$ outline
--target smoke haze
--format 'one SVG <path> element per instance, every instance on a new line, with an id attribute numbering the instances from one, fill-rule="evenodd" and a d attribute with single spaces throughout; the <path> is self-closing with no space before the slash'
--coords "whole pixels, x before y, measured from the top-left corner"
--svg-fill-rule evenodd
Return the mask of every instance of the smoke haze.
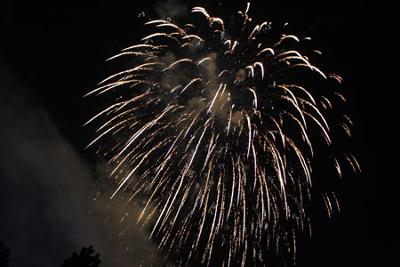
<path id="1" fill-rule="evenodd" d="M 58 130 L 44 109 L 28 94 L 28 90 L 16 81 L 0 60 L 0 177 L 1 181 L 0 192 L 1 226 L 0 231 L 0 239 L 6 246 L 11 248 L 11 266 L 31 267 L 40 266 L 58 266 L 75 251 L 79 251 L 82 246 L 93 245 L 95 250 L 100 253 L 101 265 L 116 267 L 145 265 L 150 266 L 157 263 L 157 253 L 144 231 L 135 225 L 134 219 L 137 213 L 134 203 L 124 204 L 123 195 L 118 199 L 109 202 L 109 192 L 99 188 L 99 183 L 94 181 L 105 181 L 104 166 L 91 166 L 85 162 Z"/>

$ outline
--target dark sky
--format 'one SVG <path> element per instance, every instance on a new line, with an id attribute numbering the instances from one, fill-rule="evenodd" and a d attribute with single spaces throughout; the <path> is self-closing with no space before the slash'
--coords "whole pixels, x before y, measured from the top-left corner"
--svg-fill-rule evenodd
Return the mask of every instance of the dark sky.
<path id="1" fill-rule="evenodd" d="M 106 64 L 103 60 L 142 37 L 144 19 L 137 15 L 143 11 L 152 18 L 176 10 L 170 1 L 34 1 L 2 0 L 0 4 L 0 177 L 0 240 L 12 249 L 13 266 L 56 266 L 74 250 L 91 243 L 100 250 L 105 266 L 117 267 L 117 263 L 105 254 L 117 255 L 118 242 L 112 232 L 117 228 L 111 223 L 104 227 L 103 219 L 109 211 L 101 207 L 94 208 L 90 198 L 96 190 L 92 188 L 94 180 L 104 175 L 102 163 L 97 162 L 93 152 L 83 149 L 90 139 L 92 132 L 80 126 L 97 110 L 94 102 L 82 98 L 96 83 L 114 70 L 112 64 Z M 384 1 L 320 1 L 316 4 L 309 1 L 265 1 L 252 1 L 256 17 L 269 18 L 273 21 L 288 21 L 296 32 L 311 34 L 316 45 L 325 52 L 325 61 L 345 77 L 345 90 L 349 103 L 349 113 L 355 123 L 353 149 L 360 161 L 363 171 L 361 175 L 345 177 L 339 188 L 343 210 L 331 222 L 317 215 L 313 239 L 300 238 L 298 266 L 389 266 L 394 256 L 394 244 L 398 242 L 396 218 L 398 214 L 395 181 L 398 177 L 396 169 L 398 136 L 394 126 L 399 122 L 394 117 L 397 106 L 398 76 L 396 72 L 394 39 L 398 31 L 392 31 L 393 9 Z M 154 248 L 139 230 L 134 229 L 130 241 L 135 250 L 129 262 L 134 266 L 140 262 L 145 253 L 148 261 L 157 262 Z M 244 1 L 194 1 L 184 1 L 188 10 L 194 5 L 201 5 L 226 15 L 244 6 Z M 95 209 L 95 215 L 87 215 L 90 209 Z"/>

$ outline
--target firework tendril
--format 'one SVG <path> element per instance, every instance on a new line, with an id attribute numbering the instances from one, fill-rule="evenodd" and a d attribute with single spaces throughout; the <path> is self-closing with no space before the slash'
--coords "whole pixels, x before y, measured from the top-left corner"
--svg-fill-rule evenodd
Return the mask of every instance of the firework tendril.
<path id="1" fill-rule="evenodd" d="M 206 266 L 215 261 L 223 266 L 255 264 L 262 261 L 268 251 L 285 251 L 293 256 L 296 252 L 295 231 L 308 229 L 310 223 L 307 205 L 310 201 L 312 184 L 312 165 L 315 157 L 314 144 L 322 142 L 327 149 L 332 146 L 332 128 L 327 116 L 336 102 L 345 102 L 344 96 L 329 88 L 328 84 L 340 85 L 343 79 L 336 74 L 326 73 L 311 63 L 311 59 L 319 56 L 320 51 L 303 48 L 310 44 L 310 38 L 283 33 L 286 25 L 275 28 L 267 21 L 256 24 L 249 15 L 249 3 L 246 9 L 238 12 L 227 26 L 221 18 L 213 17 L 202 7 L 193 7 L 190 18 L 192 24 L 177 25 L 169 20 L 152 20 L 145 23 L 154 32 L 143 38 L 140 43 L 124 49 L 109 60 L 127 57 L 130 61 L 130 67 L 103 80 L 89 95 L 113 95 L 112 104 L 88 121 L 99 123 L 96 136 L 89 146 L 97 143 L 98 150 L 107 158 L 112 169 L 111 176 L 119 183 L 111 198 L 123 191 L 131 193 L 131 199 L 145 199 L 138 223 L 150 226 L 150 236 L 166 255 L 176 255 L 178 266 L 196 262 Z M 322 195 L 329 215 L 338 204 L 335 194 L 327 192 Z M 342 122 L 338 124 L 345 134 L 350 135 L 351 119 L 342 114 Z M 355 171 L 359 168 L 356 159 L 349 153 L 342 157 Z M 339 175 L 343 172 L 337 156 L 329 155 Z"/>

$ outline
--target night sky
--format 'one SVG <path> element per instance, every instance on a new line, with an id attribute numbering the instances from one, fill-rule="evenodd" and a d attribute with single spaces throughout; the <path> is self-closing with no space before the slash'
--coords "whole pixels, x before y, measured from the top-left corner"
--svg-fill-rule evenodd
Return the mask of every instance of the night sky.
<path id="1" fill-rule="evenodd" d="M 133 229 L 128 242 L 134 250 L 126 260 L 120 260 L 118 232 L 118 223 L 112 222 L 104 223 L 104 217 L 118 215 L 104 204 L 92 200 L 97 190 L 94 182 L 106 178 L 104 163 L 90 150 L 84 150 L 94 132 L 81 126 L 98 108 L 95 101 L 82 98 L 84 94 L 95 87 L 97 82 L 116 70 L 116 66 L 103 61 L 121 49 L 135 43 L 143 37 L 145 17 L 180 16 L 196 5 L 202 5 L 215 14 L 228 14 L 244 7 L 246 1 L 101 1 L 35 1 L 1 0 L 0 5 L 0 240 L 11 249 L 11 266 L 59 266 L 73 251 L 92 244 L 99 253 L 105 267 L 136 266 L 142 262 L 157 266 L 161 264 L 154 246 L 141 230 Z M 398 178 L 397 132 L 398 84 L 395 39 L 398 30 L 392 30 L 393 8 L 383 1 L 320 1 L 316 4 L 309 1 L 253 1 L 252 8 L 254 17 L 289 22 L 294 32 L 305 33 L 313 37 L 314 45 L 324 52 L 324 63 L 345 77 L 344 91 L 349 103 L 348 112 L 355 124 L 351 146 L 363 169 L 360 175 L 346 175 L 338 185 L 337 191 L 340 198 L 342 211 L 329 221 L 326 214 L 315 209 L 312 239 L 300 235 L 298 246 L 298 266 L 393 266 L 394 244 L 398 244 L 398 190 L 394 183 Z"/>

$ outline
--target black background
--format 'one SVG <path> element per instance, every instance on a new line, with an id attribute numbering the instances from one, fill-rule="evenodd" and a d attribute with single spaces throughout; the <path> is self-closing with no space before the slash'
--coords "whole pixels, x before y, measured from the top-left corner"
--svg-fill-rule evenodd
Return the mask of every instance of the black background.
<path id="1" fill-rule="evenodd" d="M 342 212 L 332 220 L 317 218 L 313 239 L 301 238 L 299 245 L 298 266 L 392 266 L 394 246 L 399 240 L 396 235 L 399 225 L 395 222 L 398 212 L 395 182 L 398 178 L 397 167 L 397 147 L 396 115 L 398 104 L 398 87 L 395 40 L 398 30 L 394 31 L 392 8 L 384 1 L 322 1 L 315 3 L 308 1 L 253 1 L 253 11 L 257 16 L 279 21 L 286 20 L 299 32 L 309 32 L 318 48 L 324 51 L 326 62 L 345 77 L 345 92 L 349 101 L 350 115 L 355 123 L 353 150 L 359 159 L 363 170 L 362 174 L 344 179 L 341 185 Z M 4 1 L 0 2 L 0 56 L 7 70 L 29 89 L 29 93 L 43 106 L 60 131 L 88 163 L 95 161 L 92 153 L 82 150 L 90 138 L 91 132 L 81 128 L 82 124 L 96 110 L 91 102 L 83 99 L 82 95 L 94 87 L 97 82 L 113 71 L 112 65 L 104 63 L 104 59 L 125 47 L 139 40 L 142 34 L 144 20 L 137 15 L 143 11 L 154 18 L 160 1 L 78 1 Z M 185 1 L 188 8 L 195 4 L 199 4 L 219 12 L 227 14 L 245 6 L 243 1 L 223 1 L 222 5 L 217 1 Z"/>

